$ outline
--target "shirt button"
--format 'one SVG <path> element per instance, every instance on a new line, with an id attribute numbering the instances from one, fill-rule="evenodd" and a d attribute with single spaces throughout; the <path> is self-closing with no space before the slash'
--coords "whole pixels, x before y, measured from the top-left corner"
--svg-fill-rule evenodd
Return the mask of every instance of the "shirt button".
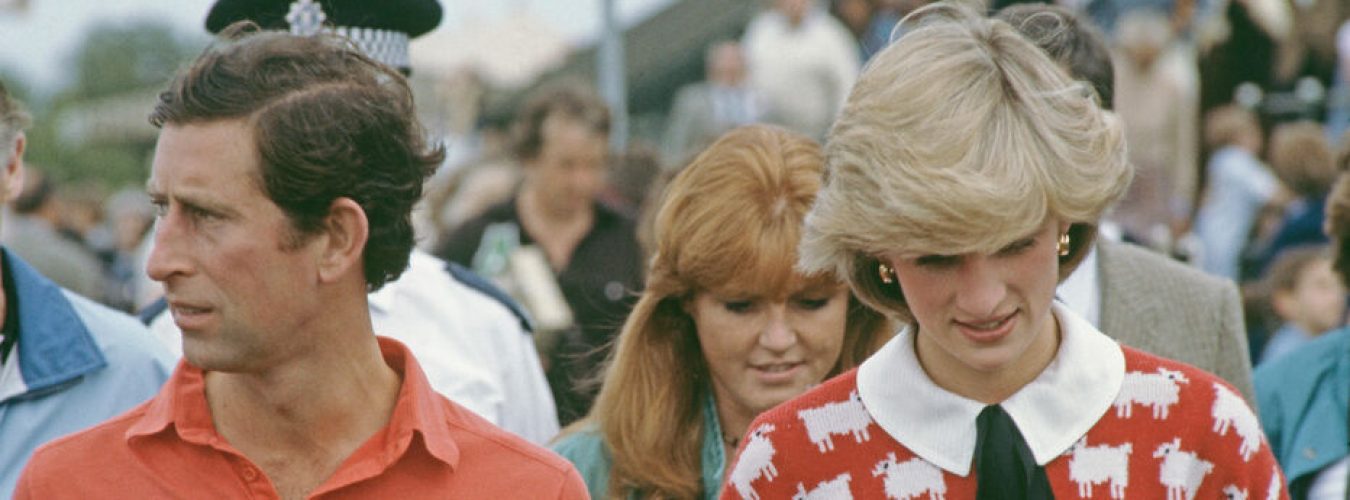
<path id="1" fill-rule="evenodd" d="M 613 302 L 623 299 L 625 295 L 625 287 L 622 283 L 615 281 L 609 281 L 604 288 L 604 293 L 607 299 Z"/>
<path id="2" fill-rule="evenodd" d="M 256 480 L 258 476 L 258 472 L 255 468 L 251 467 L 244 467 L 242 471 L 243 477 L 248 481 L 252 481 Z"/>
<path id="3" fill-rule="evenodd" d="M 1303 449 L 1303 454 L 1305 458 L 1310 460 L 1315 459 L 1317 455 L 1314 449 L 1310 447 Z"/>

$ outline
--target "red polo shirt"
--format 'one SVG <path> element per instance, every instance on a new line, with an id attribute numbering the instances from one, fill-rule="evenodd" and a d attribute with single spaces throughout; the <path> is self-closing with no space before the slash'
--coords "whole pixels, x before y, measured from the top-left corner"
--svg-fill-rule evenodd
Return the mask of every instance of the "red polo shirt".
<path id="1" fill-rule="evenodd" d="M 571 464 L 553 453 L 506 432 L 433 391 L 411 352 L 396 340 L 378 338 L 384 361 L 400 374 L 403 382 L 390 422 L 358 448 L 309 498 L 504 498 L 587 499 L 585 484 Z M 181 361 L 172 377 L 155 398 L 126 413 L 86 431 L 58 439 L 38 449 L 18 481 L 15 499 L 108 498 L 278 498 L 277 492 L 262 471 L 216 432 L 205 396 L 203 371 Z"/>

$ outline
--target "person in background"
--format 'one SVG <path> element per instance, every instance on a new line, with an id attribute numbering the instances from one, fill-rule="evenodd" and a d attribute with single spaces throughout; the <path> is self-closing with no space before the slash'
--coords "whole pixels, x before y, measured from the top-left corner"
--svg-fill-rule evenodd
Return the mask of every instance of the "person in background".
<path id="1" fill-rule="evenodd" d="M 408 261 L 408 271 L 367 296 L 374 331 L 403 343 L 415 354 L 433 389 L 495 424 L 536 444 L 544 444 L 559 431 L 554 403 L 531 337 L 531 322 L 516 303 L 491 284 L 461 266 L 449 264 L 414 247 Z M 329 2 L 317 4 L 327 21 L 337 25 L 341 31 L 380 39 L 412 38 L 436 25 L 426 16 L 404 17 L 411 12 L 440 7 L 433 2 L 414 3 L 416 9 L 371 9 L 367 3 Z M 248 19 L 266 27 L 301 30 L 284 17 L 290 7 L 287 2 L 218 1 L 208 15 L 207 30 L 217 33 L 229 23 Z M 152 332 L 176 354 L 182 354 L 182 337 L 163 301 L 146 313 Z M 393 50 L 394 44 L 357 44 L 361 47 L 378 47 L 366 54 L 407 74 L 405 51 Z M 395 27 L 401 31 L 383 31 Z"/>
<path id="2" fill-rule="evenodd" d="M 1175 43 L 1171 19 L 1151 9 L 1139 8 L 1122 15 L 1116 35 L 1115 100 L 1113 111 L 1119 115 L 1126 131 L 1131 161 L 1136 167 L 1135 180 L 1126 195 L 1106 218 L 1120 225 L 1127 238 L 1165 253 L 1171 253 L 1174 239 L 1189 229 L 1199 177 L 1197 162 L 1199 151 L 1198 81 L 1194 56 Z"/>
<path id="3" fill-rule="evenodd" d="M 220 38 L 161 92 L 150 121 L 161 128 L 147 190 L 160 215 L 147 273 L 165 286 L 171 313 L 182 334 L 184 359 L 158 396 L 113 420 L 45 446 L 35 454 L 15 489 L 17 499 L 188 497 L 381 497 L 400 496 L 585 498 L 584 486 L 570 463 L 499 428 L 433 391 L 415 356 L 404 344 L 373 332 L 367 295 L 406 271 L 414 241 L 410 216 L 426 178 L 443 159 L 443 149 L 427 144 L 407 82 L 399 72 L 368 57 L 347 38 L 322 32 L 309 36 L 257 29 L 242 21 L 224 29 Z M 427 8 L 427 4 L 402 4 L 404 9 Z"/>
<path id="4" fill-rule="evenodd" d="M 1263 138 L 1260 126 L 1255 115 L 1245 108 L 1230 104 L 1211 111 L 1206 117 L 1205 130 L 1206 142 L 1212 153 L 1206 167 L 1207 173 L 1203 199 L 1196 216 L 1193 228 L 1201 244 L 1198 266 L 1209 274 L 1236 281 L 1240 278 L 1241 255 L 1249 246 L 1250 236 L 1261 212 L 1265 207 L 1282 205 L 1289 196 L 1273 172 L 1260 160 Z"/>
<path id="5" fill-rule="evenodd" d="M 62 208 L 55 196 L 56 184 L 49 176 L 40 170 L 29 168 L 23 177 L 15 177 L 15 183 L 22 183 L 22 187 L 9 201 L 14 216 L 5 232 L 4 244 L 10 251 L 29 262 L 40 273 L 64 288 L 96 301 L 103 302 L 107 291 L 102 266 L 95 253 L 80 242 L 63 235 L 60 230 Z"/>
<path id="6" fill-rule="evenodd" d="M 1220 497 L 1226 488 L 1283 499 L 1281 474 L 1251 410 L 1232 387 L 1208 372 L 1121 345 L 1054 299 L 1056 284 L 1074 270 L 1092 244 L 1101 214 L 1122 195 L 1131 177 L 1122 128 L 1114 115 L 1101 109 L 1095 95 L 1011 26 L 960 4 L 939 3 L 915 12 L 902 22 L 913 26 L 905 36 L 876 56 L 858 81 L 825 146 L 827 180 L 805 220 L 798 270 L 839 273 L 863 302 L 909 325 L 860 366 L 760 415 L 748 428 L 722 498 L 783 498 L 849 494 L 858 499 L 914 492 L 949 498 L 1074 498 L 1093 485 L 1130 498 Z"/>
<path id="7" fill-rule="evenodd" d="M 1150 353 L 1191 364 L 1220 376 L 1238 389 L 1248 401 L 1254 401 L 1246 335 L 1238 290 L 1234 284 L 1209 276 L 1146 248 L 1100 236 L 1086 253 L 1082 263 L 1057 287 L 1057 294 L 1069 308 L 1121 343 Z M 995 16 L 1008 23 L 1039 47 L 1074 78 L 1092 86 L 1104 110 L 1114 108 L 1113 67 L 1108 47 L 1101 33 L 1089 23 L 1063 7 L 1039 4 L 1010 5 Z"/>
<path id="8" fill-rule="evenodd" d="M 91 426 L 119 414 L 155 395 L 172 370 L 172 360 L 135 318 L 100 305 L 51 281 L 6 246 L 0 248 L 0 437 L 0 498 L 12 497 L 21 472 L 36 449 L 49 441 Z M 0 186 L 0 204 L 16 196 L 26 174 L 23 157 L 27 142 L 24 130 L 30 118 L 0 82 Z"/>
<path id="9" fill-rule="evenodd" d="M 604 204 L 623 213 L 633 220 L 641 220 L 643 208 L 648 205 L 647 199 L 658 182 L 661 174 L 665 170 L 655 149 L 644 144 L 637 143 L 629 145 L 624 153 L 616 158 L 613 167 L 609 170 L 604 187 L 598 197 Z"/>
<path id="10" fill-rule="evenodd" d="M 734 41 L 723 41 L 712 44 L 705 53 L 705 81 L 689 84 L 680 89 L 674 99 L 663 142 L 663 161 L 670 168 L 679 169 L 727 130 L 759 121 L 762 105 L 748 83 L 745 56 L 742 46 Z"/>
<path id="11" fill-rule="evenodd" d="M 860 63 L 859 49 L 846 27 L 818 6 L 816 0 L 773 0 L 772 7 L 754 17 L 747 27 L 742 42 L 745 50 L 751 88 L 763 102 L 762 119 L 819 140 L 823 139 L 858 74 Z"/>
<path id="12" fill-rule="evenodd" d="M 1269 150 L 1270 164 L 1275 174 L 1293 194 L 1293 198 L 1284 207 L 1282 218 L 1272 238 L 1257 249 L 1253 270 L 1259 275 L 1287 248 L 1328 243 L 1327 235 L 1323 231 L 1327 195 L 1338 173 L 1337 165 L 1338 161 L 1319 123 L 1308 121 L 1280 124 L 1271 134 Z"/>
<path id="13" fill-rule="evenodd" d="M 1323 334 L 1344 325 L 1347 300 L 1347 291 L 1332 267 L 1332 258 L 1326 246 L 1308 246 L 1288 249 L 1280 255 L 1272 265 L 1266 277 L 1271 309 L 1280 322 L 1279 327 L 1265 344 L 1257 366 L 1270 362 L 1283 356 Z"/>
<path id="14" fill-rule="evenodd" d="M 437 255 L 449 261 L 472 267 L 488 277 L 498 273 L 493 267 L 524 246 L 538 249 L 540 273 L 521 277 L 521 287 L 560 289 L 563 304 L 572 320 L 572 326 L 558 326 L 557 346 L 539 349 L 548 362 L 546 370 L 562 426 L 586 414 L 597 390 L 584 382 L 593 379 L 632 303 L 632 293 L 642 285 L 643 255 L 637 240 L 634 220 L 597 200 L 608 164 L 609 109 L 590 88 L 568 83 L 541 89 L 523 104 L 517 122 L 516 156 L 522 163 L 525 178 L 517 193 L 443 237 Z M 543 314 L 533 315 L 543 323 Z"/>
<path id="15" fill-rule="evenodd" d="M 110 302 L 129 311 L 135 311 L 135 301 L 140 291 L 136 289 L 144 272 L 138 253 L 140 245 L 152 227 L 154 219 L 153 207 L 143 189 L 127 188 L 113 194 L 105 201 L 104 210 L 106 217 L 103 228 L 108 236 L 107 273 L 111 287 Z"/>
<path id="16" fill-rule="evenodd" d="M 1342 327 L 1312 340 L 1282 357 L 1263 364 L 1256 369 L 1255 379 L 1263 429 L 1286 475 L 1291 496 L 1295 499 L 1342 499 L 1346 497 L 1350 480 L 1350 395 L 1350 328 Z M 1332 242 L 1330 246 L 1334 269 L 1342 283 L 1350 283 L 1350 175 L 1342 173 L 1328 196 L 1324 229 Z"/>
<path id="17" fill-rule="evenodd" d="M 731 130 L 691 162 L 671 183 L 656 220 L 657 246 L 644 292 L 618 339 L 596 403 L 587 417 L 570 426 L 552 448 L 578 466 L 593 498 L 714 498 L 720 491 L 729 456 L 754 416 L 861 362 L 892 334 L 891 325 L 875 312 L 861 305 L 832 273 L 800 274 L 793 270 L 802 221 L 821 183 L 822 161 L 818 145 L 809 138 L 774 127 L 757 125 Z"/>

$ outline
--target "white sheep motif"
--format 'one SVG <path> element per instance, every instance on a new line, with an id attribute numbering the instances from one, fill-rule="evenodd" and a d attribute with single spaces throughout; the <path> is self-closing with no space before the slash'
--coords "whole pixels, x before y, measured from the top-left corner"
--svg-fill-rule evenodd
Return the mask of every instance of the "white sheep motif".
<path id="1" fill-rule="evenodd" d="M 1283 485 L 1283 481 L 1281 477 L 1278 469 L 1273 469 L 1270 482 L 1268 483 L 1267 500 L 1280 500 L 1281 486 Z"/>
<path id="2" fill-rule="evenodd" d="M 1078 485 L 1080 497 L 1087 498 L 1092 497 L 1093 486 L 1109 482 L 1110 494 L 1113 499 L 1120 500 L 1125 497 L 1125 491 L 1129 481 L 1129 457 L 1132 451 L 1132 444 L 1128 443 L 1116 446 L 1103 445 L 1088 446 L 1085 437 L 1072 447 L 1073 458 L 1069 462 L 1070 479 Z"/>
<path id="3" fill-rule="evenodd" d="M 898 464 L 894 453 L 888 453 L 887 458 L 876 464 L 872 472 L 874 477 L 884 476 L 884 489 L 888 498 L 899 500 L 907 500 L 928 493 L 931 500 L 945 500 L 946 486 L 942 471 L 936 467 L 919 458 L 914 458 Z"/>
<path id="4" fill-rule="evenodd" d="M 847 400 L 827 403 L 818 407 L 800 410 L 797 415 L 804 422 L 810 441 L 817 445 L 821 454 L 834 449 L 831 434 L 851 434 L 857 443 L 862 443 L 870 439 L 868 428 L 873 422 L 861 401 L 858 392 L 854 389 Z"/>
<path id="5" fill-rule="evenodd" d="M 774 425 L 765 423 L 759 426 L 751 433 L 731 474 L 730 481 L 743 499 L 756 499 L 760 498 L 757 491 L 752 488 L 751 483 L 762 475 L 768 480 L 772 480 L 779 474 L 772 461 L 776 451 L 767 435 L 775 429 Z"/>
<path id="6" fill-rule="evenodd" d="M 1239 488 L 1238 486 L 1230 484 L 1224 487 L 1222 491 L 1224 500 L 1248 500 L 1248 495 L 1247 490 Z"/>
<path id="7" fill-rule="evenodd" d="M 1196 493 L 1205 478 L 1214 468 L 1214 463 L 1199 458 L 1195 453 L 1181 450 L 1180 438 L 1175 438 L 1171 441 L 1163 444 L 1153 453 L 1153 458 L 1163 458 L 1160 470 L 1160 482 L 1167 487 L 1167 500 L 1194 500 Z"/>
<path id="8" fill-rule="evenodd" d="M 1213 425 L 1213 431 L 1222 436 L 1226 434 L 1231 426 L 1242 439 L 1239 451 L 1245 463 L 1259 450 L 1262 444 L 1262 431 L 1256 417 L 1242 398 L 1219 383 L 1213 383 L 1216 396 L 1212 409 Z"/>
<path id="9" fill-rule="evenodd" d="M 810 491 L 805 490 L 804 484 L 797 483 L 797 488 L 798 492 L 793 496 L 793 500 L 849 500 L 853 499 L 849 485 L 851 478 L 850 474 L 845 473 L 831 480 L 823 481 Z"/>
<path id="10" fill-rule="evenodd" d="M 1156 373 L 1136 372 L 1126 373 L 1118 396 L 1114 404 L 1119 418 L 1130 418 L 1132 414 L 1132 406 L 1137 403 L 1152 408 L 1153 419 L 1167 419 L 1171 406 L 1179 401 L 1180 385 L 1190 382 L 1182 372 L 1159 367 Z"/>

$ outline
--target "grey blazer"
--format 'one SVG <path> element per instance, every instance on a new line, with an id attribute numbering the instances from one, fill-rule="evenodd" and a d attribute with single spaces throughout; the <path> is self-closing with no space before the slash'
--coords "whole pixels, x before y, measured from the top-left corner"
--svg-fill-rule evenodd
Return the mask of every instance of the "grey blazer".
<path id="1" fill-rule="evenodd" d="M 1100 316 L 1101 330 L 1125 345 L 1195 366 L 1218 375 L 1238 389 L 1255 409 L 1255 403 L 1245 326 L 1237 287 L 1230 281 L 1214 277 L 1149 250 L 1130 244 L 1098 240 L 1099 287 L 1101 291 Z"/>

